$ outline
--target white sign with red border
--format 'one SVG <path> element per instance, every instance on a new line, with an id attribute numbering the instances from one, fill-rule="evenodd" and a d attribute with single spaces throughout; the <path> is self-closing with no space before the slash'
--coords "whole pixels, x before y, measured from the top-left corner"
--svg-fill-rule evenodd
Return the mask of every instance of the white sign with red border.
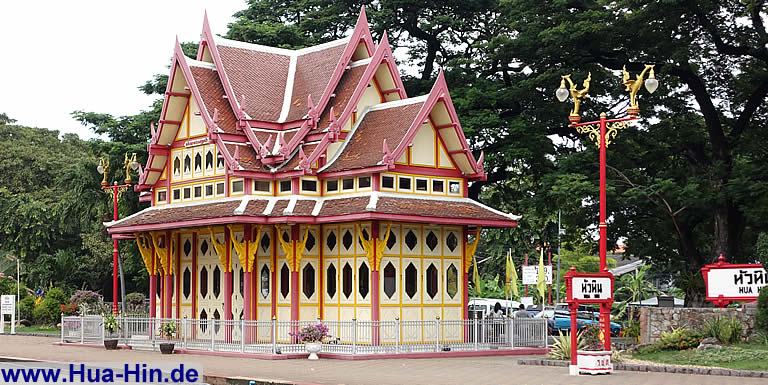
<path id="1" fill-rule="evenodd" d="M 527 266 L 522 266 L 522 280 L 524 285 L 536 285 L 538 282 L 538 265 L 529 265 Z M 546 284 L 551 286 L 552 282 L 552 265 L 544 265 Z"/>
<path id="2" fill-rule="evenodd" d="M 612 280 L 607 277 L 574 277 L 572 281 L 572 298 L 581 301 L 596 301 L 606 300 L 612 298 Z"/>

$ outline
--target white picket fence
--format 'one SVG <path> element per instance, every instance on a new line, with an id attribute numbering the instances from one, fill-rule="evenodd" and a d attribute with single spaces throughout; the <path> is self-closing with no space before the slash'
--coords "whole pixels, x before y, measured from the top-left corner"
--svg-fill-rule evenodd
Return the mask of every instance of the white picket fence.
<path id="1" fill-rule="evenodd" d="M 462 320 L 392 321 L 254 321 L 205 319 L 117 318 L 121 329 L 114 335 L 105 334 L 102 316 L 62 316 L 61 343 L 93 344 L 102 343 L 104 339 L 115 338 L 132 348 L 154 350 L 163 342 L 174 342 L 180 349 L 231 352 L 279 354 L 284 353 L 304 353 L 304 347 L 295 336 L 302 327 L 311 324 L 321 322 L 328 326 L 330 337 L 323 346 L 323 352 L 343 354 L 372 354 L 387 353 L 391 354 L 425 352 L 510 349 L 524 347 L 547 347 L 547 328 L 546 319 L 517 319 L 505 318 Z M 160 326 L 170 322 L 176 324 L 176 335 L 171 338 L 160 337 Z"/>

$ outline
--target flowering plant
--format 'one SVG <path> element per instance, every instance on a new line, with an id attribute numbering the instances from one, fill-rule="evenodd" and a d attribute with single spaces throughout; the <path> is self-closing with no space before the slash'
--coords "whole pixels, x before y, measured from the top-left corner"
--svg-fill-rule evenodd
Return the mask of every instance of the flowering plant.
<path id="1" fill-rule="evenodd" d="M 321 343 L 329 337 L 329 330 L 327 326 L 321 322 L 316 323 L 308 325 L 302 328 L 300 332 L 296 333 L 291 333 L 291 335 L 297 337 L 303 343 L 314 343 L 319 342 Z"/>

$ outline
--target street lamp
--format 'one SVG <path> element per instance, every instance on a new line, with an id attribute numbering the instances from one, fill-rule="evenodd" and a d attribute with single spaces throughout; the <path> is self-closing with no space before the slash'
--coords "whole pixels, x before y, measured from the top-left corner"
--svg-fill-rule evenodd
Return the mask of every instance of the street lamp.
<path id="1" fill-rule="evenodd" d="M 113 219 L 115 222 L 118 218 L 118 202 L 119 196 L 130 188 L 132 184 L 131 171 L 139 171 L 139 165 L 136 153 L 129 155 L 127 152 L 124 157 L 124 164 L 123 164 L 125 179 L 123 184 L 119 184 L 115 180 L 111 185 L 107 182 L 110 166 L 109 158 L 101 158 L 97 167 L 97 172 L 103 176 L 101 183 L 101 188 L 112 198 L 113 204 Z M 118 243 L 117 239 L 113 239 L 113 294 L 112 311 L 115 316 L 118 312 L 117 304 L 118 300 L 117 291 L 118 293 Z M 124 283 L 122 276 L 120 281 Z"/>
<path id="2" fill-rule="evenodd" d="M 607 271 L 607 245 L 606 180 L 607 147 L 615 138 L 619 130 L 626 128 L 629 122 L 637 120 L 640 111 L 637 99 L 637 95 L 643 85 L 649 93 L 653 93 L 657 88 L 659 83 L 654 74 L 654 65 L 645 64 L 641 73 L 633 80 L 625 65 L 622 71 L 622 83 L 625 87 L 625 91 L 629 92 L 630 104 L 626 111 L 628 116 L 612 119 L 608 119 L 605 112 L 601 113 L 598 121 L 581 122 L 580 109 L 580 104 L 588 95 L 591 78 L 591 72 L 582 84 L 582 89 L 578 89 L 571 79 L 570 74 L 562 76 L 560 86 L 555 93 L 556 98 L 561 102 L 565 102 L 570 94 L 573 100 L 574 106 L 569 115 L 569 126 L 575 128 L 579 134 L 585 134 L 596 143 L 599 149 L 599 247 L 600 271 Z M 606 349 L 610 351 L 610 304 L 601 304 L 601 318 Z M 566 81 L 570 87 L 566 90 Z"/>

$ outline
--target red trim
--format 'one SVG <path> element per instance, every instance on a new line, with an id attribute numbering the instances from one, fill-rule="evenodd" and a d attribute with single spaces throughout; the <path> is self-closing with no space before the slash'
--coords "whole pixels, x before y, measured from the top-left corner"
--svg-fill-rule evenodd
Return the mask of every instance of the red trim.
<path id="1" fill-rule="evenodd" d="M 376 166 L 357 169 L 347 170 L 332 172 L 324 172 L 317 175 L 321 179 L 329 179 L 346 176 L 366 174 L 373 173 L 385 172 L 389 171 L 389 167 L 385 165 L 381 166 Z"/>
<path id="2" fill-rule="evenodd" d="M 177 238 L 176 259 L 176 274 L 174 274 L 175 281 L 176 317 L 174 318 L 181 318 L 181 273 L 181 264 L 181 234 L 177 234 Z"/>
<path id="3" fill-rule="evenodd" d="M 157 275 L 152 273 L 149 277 L 149 295 L 150 305 L 149 314 L 150 318 L 156 318 L 157 302 Z M 154 253 L 154 249 L 152 252 Z"/>
<path id="4" fill-rule="evenodd" d="M 219 77 L 231 108 L 237 119 L 244 119 L 245 117 L 239 105 L 238 99 L 229 80 L 214 39 L 214 36 L 211 30 L 206 13 L 204 17 L 203 28 L 201 40 L 201 45 L 204 43 L 209 50 L 211 57 L 219 75 Z M 194 91 L 197 91 L 196 86 Z"/>
<path id="5" fill-rule="evenodd" d="M 159 122 L 160 124 L 179 125 L 183 122 L 179 120 L 170 120 L 160 119 Z"/>
<path id="6" fill-rule="evenodd" d="M 183 97 L 188 98 L 191 96 L 191 92 L 182 92 L 166 91 L 164 94 L 167 96 L 179 97 Z"/>
<path id="7" fill-rule="evenodd" d="M 400 78 L 386 34 L 385 33 L 372 56 L 371 60 L 357 85 L 349 101 L 345 107 L 342 113 L 336 120 L 337 124 L 342 125 L 350 118 L 357 107 L 357 105 L 368 85 L 374 77 L 380 65 L 386 64 L 396 85 L 400 90 L 400 98 L 403 99 L 407 98 L 402 81 Z M 324 153 L 331 141 L 322 141 L 308 157 L 309 164 L 313 164 Z M 327 132 L 326 137 L 330 136 L 332 132 Z"/>
<path id="8" fill-rule="evenodd" d="M 710 295 L 709 288 L 709 272 L 713 270 L 734 269 L 764 269 L 763 265 L 759 263 L 749 264 L 732 264 L 727 262 L 724 255 L 721 253 L 716 262 L 712 264 L 707 264 L 700 269 L 705 283 L 705 300 L 719 307 L 724 307 L 733 302 L 752 302 L 756 300 L 759 293 L 757 293 L 753 296 L 738 296 L 728 297 L 721 295 L 716 297 Z"/>

